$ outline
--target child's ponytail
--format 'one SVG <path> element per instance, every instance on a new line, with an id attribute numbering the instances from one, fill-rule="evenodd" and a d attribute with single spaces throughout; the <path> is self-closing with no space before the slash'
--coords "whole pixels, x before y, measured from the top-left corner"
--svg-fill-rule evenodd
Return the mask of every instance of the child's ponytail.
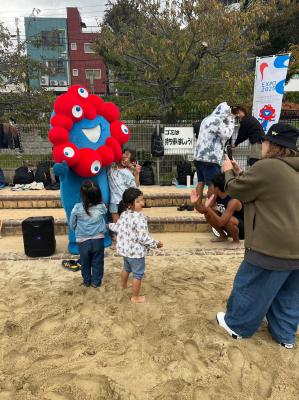
<path id="1" fill-rule="evenodd" d="M 127 210 L 127 206 L 125 204 L 123 200 L 122 199 L 118 206 L 118 214 L 120 215 L 125 211 Z"/>

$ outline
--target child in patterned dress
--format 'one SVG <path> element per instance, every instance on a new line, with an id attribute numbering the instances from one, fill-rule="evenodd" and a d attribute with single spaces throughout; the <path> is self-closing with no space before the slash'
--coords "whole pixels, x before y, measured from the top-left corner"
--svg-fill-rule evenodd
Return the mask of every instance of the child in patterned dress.
<path id="1" fill-rule="evenodd" d="M 109 229 L 117 234 L 117 240 L 116 249 L 118 254 L 124 257 L 124 267 L 121 273 L 121 287 L 126 290 L 130 273 L 132 272 L 133 276 L 132 289 L 132 295 L 131 299 L 132 303 L 145 303 L 145 296 L 139 296 L 140 290 L 145 268 L 145 258 L 149 248 L 160 248 L 163 246 L 162 242 L 152 239 L 149 234 L 146 216 L 142 212 L 144 205 L 143 193 L 138 188 L 129 188 L 124 192 L 122 202 L 120 205 L 123 209 L 119 219 L 116 223 L 109 223 Z"/>

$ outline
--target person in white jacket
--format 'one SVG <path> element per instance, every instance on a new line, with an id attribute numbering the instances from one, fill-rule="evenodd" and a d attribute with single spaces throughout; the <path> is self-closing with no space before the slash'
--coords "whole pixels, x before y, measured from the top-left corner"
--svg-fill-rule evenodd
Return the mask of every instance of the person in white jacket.
<path id="1" fill-rule="evenodd" d="M 117 234 L 116 250 L 118 254 L 124 258 L 124 267 L 121 273 L 121 287 L 126 290 L 128 279 L 131 271 L 133 275 L 132 292 L 131 303 L 145 303 L 145 297 L 139 295 L 142 280 L 144 275 L 145 267 L 145 256 L 147 255 L 149 248 L 160 248 L 163 246 L 162 242 L 152 239 L 149 234 L 147 220 L 145 216 L 142 212 L 144 205 L 143 193 L 138 188 L 129 188 L 124 192 L 122 201 L 119 208 L 120 218 L 116 223 L 109 223 L 109 229 Z"/>
<path id="2" fill-rule="evenodd" d="M 219 104 L 213 112 L 202 121 L 194 153 L 194 162 L 197 174 L 198 182 L 196 190 L 200 200 L 200 205 L 202 200 L 204 187 L 206 185 L 210 188 L 213 177 L 221 172 L 220 168 L 222 163 L 224 152 L 226 142 L 232 137 L 234 131 L 235 121 L 234 117 L 231 113 L 231 107 L 225 102 Z"/>

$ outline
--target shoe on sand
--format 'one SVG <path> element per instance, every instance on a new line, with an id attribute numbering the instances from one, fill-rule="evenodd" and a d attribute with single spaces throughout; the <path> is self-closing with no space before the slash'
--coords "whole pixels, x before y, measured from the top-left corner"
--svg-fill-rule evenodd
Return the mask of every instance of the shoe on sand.
<path id="1" fill-rule="evenodd" d="M 280 345 L 287 349 L 293 349 L 294 348 L 294 344 L 280 343 Z"/>
<path id="2" fill-rule="evenodd" d="M 225 313 L 223 312 L 218 312 L 216 316 L 216 318 L 218 325 L 224 329 L 232 338 L 238 340 L 242 339 L 242 337 L 229 328 L 225 321 Z"/>
<path id="3" fill-rule="evenodd" d="M 80 264 L 79 266 L 76 260 L 62 260 L 62 267 L 70 271 L 75 272 L 79 271 L 81 268 Z"/>

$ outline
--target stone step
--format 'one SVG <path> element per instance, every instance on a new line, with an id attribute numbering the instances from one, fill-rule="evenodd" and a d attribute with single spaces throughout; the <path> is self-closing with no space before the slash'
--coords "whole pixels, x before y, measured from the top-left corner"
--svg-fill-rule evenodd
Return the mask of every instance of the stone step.
<path id="1" fill-rule="evenodd" d="M 215 243 L 211 243 L 212 233 L 185 233 L 154 233 L 153 237 L 158 240 L 162 241 L 164 245 L 162 249 L 149 253 L 164 256 L 172 256 L 181 257 L 190 256 L 191 254 L 202 255 L 222 255 L 227 254 L 239 257 L 243 254 L 244 250 L 242 244 L 238 250 L 230 244 L 232 242 Z M 24 253 L 23 237 L 18 236 L 13 237 L 10 236 L 1 238 L 0 245 L 1 245 L 0 260 L 25 260 L 29 258 Z M 67 250 L 68 243 L 68 239 L 66 235 L 61 235 L 56 238 L 56 250 L 55 254 L 46 258 L 56 259 L 58 260 L 72 258 L 77 259 L 77 256 L 70 256 Z M 107 256 L 115 256 L 115 252 L 111 249 L 106 249 L 105 254 Z"/>
<path id="2" fill-rule="evenodd" d="M 179 212 L 176 207 L 155 207 L 151 208 L 145 208 L 144 211 L 148 218 L 149 228 L 151 232 L 205 232 L 209 231 L 209 227 L 203 217 L 194 211 L 187 211 Z M 4 209 L 0 210 L 0 220 L 2 220 L 2 236 L 22 235 L 22 230 L 21 225 L 23 220 L 29 217 L 48 216 L 53 216 L 55 221 L 55 229 L 57 235 L 67 234 L 67 224 L 64 210 L 60 208 L 51 209 L 30 208 L 28 209 Z"/>
<path id="3" fill-rule="evenodd" d="M 18 209 L 41 208 L 61 208 L 60 191 L 49 191 L 45 190 L 35 191 L 13 191 L 9 188 L 0 191 L 0 209 Z M 142 187 L 141 190 L 143 191 L 147 207 L 176 207 L 186 202 L 189 202 L 189 198 L 191 189 L 178 189 L 174 186 L 166 187 L 155 186 L 151 187 Z"/>

